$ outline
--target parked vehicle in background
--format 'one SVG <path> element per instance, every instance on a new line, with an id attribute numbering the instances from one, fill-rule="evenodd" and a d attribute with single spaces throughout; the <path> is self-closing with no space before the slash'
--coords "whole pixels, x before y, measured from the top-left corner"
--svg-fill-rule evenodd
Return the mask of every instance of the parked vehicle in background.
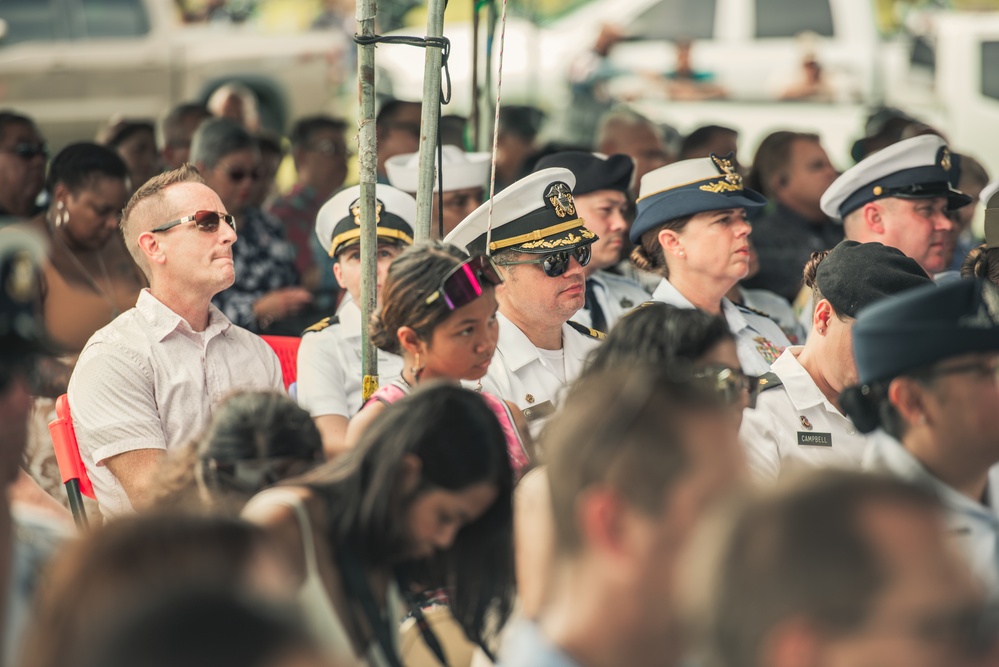
<path id="1" fill-rule="evenodd" d="M 270 34 L 253 25 L 217 24 L 183 25 L 171 0 L 1 0 L 0 9 L 0 107 L 14 108 L 35 118 L 54 149 L 73 140 L 89 139 L 115 114 L 131 117 L 158 118 L 174 104 L 192 100 L 205 101 L 220 85 L 234 80 L 249 86 L 258 98 L 263 126 L 283 131 L 294 117 L 327 110 L 343 81 L 345 42 L 340 33 L 329 31 Z"/>
<path id="2" fill-rule="evenodd" d="M 692 40 L 694 68 L 713 74 L 713 81 L 726 90 L 733 101 L 776 99 L 775 83 L 784 75 L 793 76 L 800 66 L 803 46 L 800 37 L 804 32 L 810 35 L 808 46 L 828 73 L 833 73 L 841 84 L 840 100 L 871 100 L 878 95 L 877 56 L 879 44 L 871 0 L 628 0 L 592 0 L 542 28 L 515 16 L 508 18 L 503 68 L 503 98 L 514 104 L 531 104 L 553 111 L 567 101 L 566 71 L 572 59 L 594 45 L 602 25 L 611 21 L 624 31 L 625 39 L 613 48 L 608 59 L 613 69 L 638 75 L 637 91 L 657 95 L 646 74 L 664 75 L 675 68 L 678 41 Z M 382 89 L 404 99 L 419 99 L 422 93 L 422 68 L 415 68 L 412 48 L 380 46 L 377 61 Z M 444 34 L 451 40 L 451 84 L 468 104 L 471 76 L 472 44 L 470 23 L 447 23 Z M 479 40 L 484 55 L 486 39 Z M 468 113 L 460 105 L 455 112 Z M 498 31 L 494 47 L 498 53 Z"/>

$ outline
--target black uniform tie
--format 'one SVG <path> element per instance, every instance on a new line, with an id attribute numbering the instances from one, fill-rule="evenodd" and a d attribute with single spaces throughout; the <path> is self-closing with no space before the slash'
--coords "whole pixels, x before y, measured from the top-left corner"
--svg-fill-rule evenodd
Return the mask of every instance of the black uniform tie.
<path id="1" fill-rule="evenodd" d="M 607 323 L 605 315 L 597 299 L 596 298 L 592 281 L 587 280 L 585 284 L 585 302 L 584 307 L 589 311 L 591 318 L 591 327 L 597 331 L 607 333 Z"/>

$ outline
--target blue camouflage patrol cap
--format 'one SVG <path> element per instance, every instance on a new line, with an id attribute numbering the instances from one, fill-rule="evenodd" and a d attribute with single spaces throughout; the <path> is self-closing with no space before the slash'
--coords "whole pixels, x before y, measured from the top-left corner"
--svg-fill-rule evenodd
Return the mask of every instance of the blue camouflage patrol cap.
<path id="1" fill-rule="evenodd" d="M 946 359 L 966 354 L 999 351 L 999 287 L 980 279 L 956 281 L 942 286 L 930 285 L 909 290 L 901 294 L 884 299 L 860 311 L 852 333 L 855 359 L 861 385 L 883 382 Z"/>

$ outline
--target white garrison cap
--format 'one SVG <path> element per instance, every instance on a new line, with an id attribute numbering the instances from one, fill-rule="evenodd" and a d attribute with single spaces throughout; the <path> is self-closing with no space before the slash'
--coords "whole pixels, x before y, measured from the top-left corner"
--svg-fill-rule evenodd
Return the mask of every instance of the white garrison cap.
<path id="1" fill-rule="evenodd" d="M 948 199 L 948 209 L 955 209 L 970 203 L 970 198 L 951 187 L 952 169 L 951 153 L 942 138 L 936 135 L 922 135 L 895 143 L 869 156 L 839 176 L 821 197 L 820 204 L 822 210 L 828 217 L 840 219 L 869 202 L 888 197 L 917 199 L 944 197 Z"/>
<path id="2" fill-rule="evenodd" d="M 323 248 L 333 257 L 343 248 L 360 241 L 360 186 L 352 186 L 337 193 L 321 207 L 316 220 L 316 235 Z M 388 240 L 406 244 L 413 244 L 413 228 L 416 218 L 416 201 L 412 196 L 389 185 L 376 184 L 376 214 L 377 236 L 379 240 Z"/>
<path id="3" fill-rule="evenodd" d="M 453 145 L 441 146 L 443 167 L 442 171 L 444 192 L 477 187 L 485 187 L 489 177 L 491 161 L 489 152 L 468 153 Z M 418 190 L 419 165 L 419 152 L 397 155 L 388 159 L 385 164 L 386 173 L 389 181 L 393 186 L 410 193 L 414 193 Z M 438 190 L 438 180 L 435 173 L 434 184 L 434 191 Z"/>
<path id="4" fill-rule="evenodd" d="M 466 249 L 471 254 L 490 253 L 509 248 L 528 253 L 544 254 L 561 249 L 570 249 L 591 243 L 597 239 L 596 235 L 584 226 L 584 221 L 578 216 L 572 195 L 576 180 L 572 172 L 564 168 L 547 168 L 533 173 L 512 184 L 493 198 L 492 229 L 487 250 L 487 229 L 490 201 L 486 201 L 461 222 L 445 237 L 444 241 Z"/>

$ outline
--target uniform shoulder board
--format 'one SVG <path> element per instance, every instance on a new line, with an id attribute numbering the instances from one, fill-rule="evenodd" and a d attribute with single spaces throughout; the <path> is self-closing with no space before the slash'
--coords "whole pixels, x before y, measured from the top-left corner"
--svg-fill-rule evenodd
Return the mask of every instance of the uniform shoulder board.
<path id="1" fill-rule="evenodd" d="M 768 313 L 739 303 L 738 308 L 760 315 L 767 318 L 772 319 L 772 316 Z"/>
<path id="2" fill-rule="evenodd" d="M 758 378 L 758 390 L 762 392 L 782 385 L 782 381 L 774 372 L 767 372 Z"/>
<path id="3" fill-rule="evenodd" d="M 334 316 L 327 317 L 312 325 L 305 329 L 302 334 L 303 336 L 308 333 L 321 331 L 332 325 L 339 323 L 338 316 L 334 315 Z"/>
<path id="4" fill-rule="evenodd" d="M 571 320 L 566 323 L 580 333 L 593 339 L 602 340 L 606 338 L 606 334 L 578 323 Z"/>

